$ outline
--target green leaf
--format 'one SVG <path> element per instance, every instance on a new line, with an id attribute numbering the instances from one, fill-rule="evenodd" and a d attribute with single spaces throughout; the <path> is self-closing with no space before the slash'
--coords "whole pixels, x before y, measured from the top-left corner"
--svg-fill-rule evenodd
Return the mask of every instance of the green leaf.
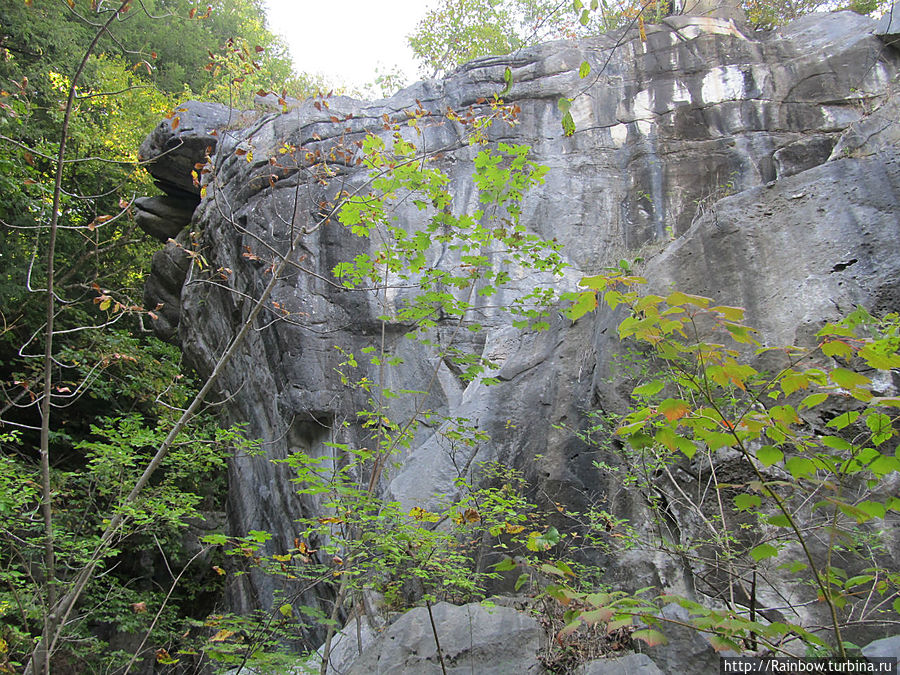
<path id="1" fill-rule="evenodd" d="M 660 392 L 665 387 L 666 381 L 661 379 L 659 380 L 654 380 L 643 385 L 636 387 L 632 392 L 633 396 L 648 398 Z"/>
<path id="2" fill-rule="evenodd" d="M 833 436 L 825 436 L 820 439 L 822 444 L 833 449 L 844 451 L 852 449 L 853 445 L 841 437 Z"/>
<path id="3" fill-rule="evenodd" d="M 828 393 L 818 393 L 806 396 L 800 404 L 799 403 L 798 409 L 812 408 L 817 406 L 824 402 L 828 397 Z"/>
<path id="4" fill-rule="evenodd" d="M 674 440 L 675 446 L 681 452 L 690 460 L 697 452 L 697 446 L 690 440 L 681 436 L 676 436 Z"/>
<path id="5" fill-rule="evenodd" d="M 636 433 L 628 436 L 627 440 L 628 444 L 635 450 L 641 450 L 652 446 L 654 442 L 654 438 L 644 433 Z"/>
<path id="6" fill-rule="evenodd" d="M 866 514 L 871 518 L 876 518 L 883 519 L 886 512 L 885 506 L 881 503 L 869 500 L 866 500 L 854 505 Z"/>
<path id="7" fill-rule="evenodd" d="M 760 344 L 752 337 L 751 333 L 757 332 L 756 330 L 739 324 L 727 323 L 722 324 L 731 335 L 732 339 L 739 343 L 746 344 Z"/>
<path id="8" fill-rule="evenodd" d="M 202 540 L 205 543 L 212 545 L 225 545 L 228 541 L 227 536 L 223 534 L 211 534 L 203 537 Z"/>
<path id="9" fill-rule="evenodd" d="M 579 69 L 579 77 L 582 79 L 586 78 L 591 72 L 591 67 L 588 61 L 583 61 Z"/>
<path id="10" fill-rule="evenodd" d="M 896 354 L 896 348 L 890 345 L 889 341 L 883 342 L 868 343 L 859 350 L 858 355 L 865 360 L 870 367 L 882 370 L 889 370 L 900 367 L 900 354 Z"/>
<path id="11" fill-rule="evenodd" d="M 866 574 L 852 577 L 845 582 L 845 586 L 846 590 L 850 590 L 861 585 L 869 583 L 871 581 L 875 578 L 873 575 Z"/>
<path id="12" fill-rule="evenodd" d="M 539 569 L 545 573 L 561 577 L 565 577 L 566 576 L 564 572 L 555 566 L 548 563 L 544 563 L 540 565 Z"/>
<path id="13" fill-rule="evenodd" d="M 704 308 L 708 306 L 710 302 L 710 298 L 702 296 L 687 294 L 679 291 L 675 291 L 666 298 L 666 302 L 671 306 L 688 304 Z"/>
<path id="14" fill-rule="evenodd" d="M 516 592 L 520 590 L 524 584 L 530 580 L 530 577 L 528 573 L 522 573 L 517 579 L 514 586 L 514 589 Z"/>
<path id="15" fill-rule="evenodd" d="M 565 310 L 565 315 L 574 322 L 586 314 L 595 310 L 597 306 L 597 300 L 595 291 L 586 291 L 579 294 L 576 302 L 569 308 Z"/>
<path id="16" fill-rule="evenodd" d="M 785 461 L 785 467 L 795 479 L 812 476 L 816 470 L 816 466 L 814 462 L 807 458 L 794 456 Z"/>
<path id="17" fill-rule="evenodd" d="M 509 93 L 511 89 L 513 82 L 512 70 L 508 65 L 504 72 L 504 78 L 505 86 L 503 90 L 498 94 L 502 97 Z"/>
<path id="18" fill-rule="evenodd" d="M 750 554 L 757 562 L 764 559 L 774 557 L 778 555 L 778 549 L 769 544 L 762 544 L 751 549 Z"/>
<path id="19" fill-rule="evenodd" d="M 783 527 L 787 528 L 791 527 L 790 521 L 787 516 L 782 513 L 778 513 L 770 516 L 766 519 L 769 524 L 776 527 Z"/>
<path id="20" fill-rule="evenodd" d="M 499 572 L 512 570 L 516 568 L 517 566 L 516 562 L 510 557 L 505 558 L 505 559 L 494 565 L 494 569 Z"/>
<path id="21" fill-rule="evenodd" d="M 826 341 L 822 345 L 822 352 L 829 357 L 833 357 L 850 358 L 852 355 L 852 348 L 845 342 L 840 340 Z"/>
<path id="22" fill-rule="evenodd" d="M 272 538 L 272 534 L 267 531 L 249 530 L 247 536 L 252 539 L 256 542 L 260 543 L 264 543 Z"/>
<path id="23" fill-rule="evenodd" d="M 643 641 L 650 647 L 668 643 L 667 638 L 659 631 L 652 629 L 637 630 L 631 635 L 632 639 L 638 639 Z"/>
<path id="24" fill-rule="evenodd" d="M 575 123 L 570 111 L 566 111 L 563 116 L 562 121 L 562 125 L 564 136 L 569 137 L 573 135 L 576 129 Z"/>
<path id="25" fill-rule="evenodd" d="M 279 611 L 284 617 L 288 618 L 292 617 L 293 613 L 293 609 L 291 605 L 286 603 L 279 607 Z"/>
<path id="26" fill-rule="evenodd" d="M 834 418 L 827 423 L 826 426 L 833 427 L 840 430 L 845 428 L 856 421 L 860 415 L 859 411 L 850 410 Z"/>
<path id="27" fill-rule="evenodd" d="M 900 471 L 900 458 L 883 454 L 879 454 L 868 466 L 869 470 L 879 477 L 884 476 L 894 471 Z"/>
<path id="28" fill-rule="evenodd" d="M 843 368 L 835 368 L 828 376 L 834 384 L 845 389 L 852 390 L 870 384 L 871 380 L 867 377 L 859 373 Z"/>
<path id="29" fill-rule="evenodd" d="M 560 112 L 564 114 L 568 112 L 571 107 L 572 100 L 566 97 L 562 97 L 557 100 L 557 105 Z"/>
<path id="30" fill-rule="evenodd" d="M 744 511 L 761 506 L 761 497 L 757 495 L 753 495 L 744 493 L 736 496 L 733 499 L 736 508 L 740 511 Z"/>
<path id="31" fill-rule="evenodd" d="M 580 280 L 578 284 L 579 286 L 591 289 L 597 291 L 604 291 L 606 288 L 609 282 L 608 278 L 602 275 L 596 275 L 598 276 L 585 277 Z"/>
<path id="32" fill-rule="evenodd" d="M 716 312 L 722 315 L 726 320 L 736 322 L 743 320 L 745 310 L 739 307 L 723 306 L 714 306 L 710 311 Z"/>
<path id="33" fill-rule="evenodd" d="M 892 437 L 894 434 L 890 417 L 881 413 L 871 412 L 865 418 L 866 425 L 872 433 L 872 441 L 874 445 L 879 445 Z"/>
<path id="34" fill-rule="evenodd" d="M 783 452 L 778 448 L 772 445 L 767 445 L 760 447 L 756 454 L 757 458 L 764 466 L 769 467 L 783 460 Z"/>

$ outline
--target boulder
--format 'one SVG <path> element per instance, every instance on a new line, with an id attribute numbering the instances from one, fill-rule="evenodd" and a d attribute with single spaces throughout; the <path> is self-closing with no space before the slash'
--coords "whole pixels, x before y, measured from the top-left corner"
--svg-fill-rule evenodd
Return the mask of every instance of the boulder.
<path id="1" fill-rule="evenodd" d="M 640 653 L 635 653 L 622 656 L 594 660 L 584 664 L 575 671 L 575 675 L 664 675 L 664 671 L 659 668 L 648 655 Z"/>
<path id="2" fill-rule="evenodd" d="M 143 197 L 134 200 L 135 214 L 135 222 L 143 231 L 163 242 L 176 237 L 189 223 L 199 200 L 186 197 L 158 196 L 156 197 Z"/>
<path id="3" fill-rule="evenodd" d="M 481 675 L 507 675 L 511 673 L 542 673 L 537 654 L 544 641 L 544 633 L 535 619 L 511 608 L 498 606 L 488 608 L 476 602 L 460 606 L 438 602 L 432 609 L 446 672 L 459 674 L 475 672 Z M 427 607 L 419 607 L 405 613 L 382 634 L 352 665 L 348 675 L 439 675 L 442 671 Z"/>
<path id="4" fill-rule="evenodd" d="M 875 34 L 889 45 L 897 46 L 900 42 L 900 3 L 894 2 L 891 7 L 880 19 L 875 29 Z"/>

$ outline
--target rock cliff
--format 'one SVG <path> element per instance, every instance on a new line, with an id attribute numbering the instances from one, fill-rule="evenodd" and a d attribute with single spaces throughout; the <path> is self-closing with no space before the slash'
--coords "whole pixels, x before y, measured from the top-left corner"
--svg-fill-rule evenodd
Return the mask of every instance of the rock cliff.
<path id="1" fill-rule="evenodd" d="M 413 388 L 437 374 L 425 406 L 446 416 L 473 419 L 492 439 L 451 453 L 439 426 L 424 425 L 383 481 L 382 491 L 405 506 L 433 507 L 455 488 L 455 478 L 493 459 L 524 471 L 538 499 L 580 510 L 593 503 L 640 524 L 647 514 L 643 498 L 594 463 L 621 464 L 613 448 L 588 445 L 578 434 L 588 410 L 622 410 L 623 394 L 611 378 L 615 318 L 602 311 L 574 323 L 554 312 L 547 331 L 514 331 L 505 313 L 488 310 L 465 347 L 497 363 L 498 386 L 468 383 L 422 344 L 402 339 L 405 326 L 380 324 L 383 296 L 342 288 L 331 275 L 335 265 L 370 249 L 335 222 L 319 226 L 321 203 L 363 184 L 368 171 L 343 156 L 339 141 L 377 133 L 417 108 L 426 124 L 422 147 L 448 175 L 459 211 L 478 206 L 469 182 L 474 149 L 460 142 L 464 125 L 446 120 L 445 111 L 480 110 L 512 80 L 504 99 L 520 108 L 517 126 L 493 125 L 489 140 L 528 144 L 534 161 L 549 167 L 545 183 L 524 198 L 522 221 L 529 232 L 558 242 L 568 270 L 557 283 L 562 291 L 622 258 L 644 258 L 640 272 L 657 289 L 677 288 L 748 309 L 747 321 L 770 343 L 808 342 L 821 325 L 861 305 L 878 312 L 900 310 L 900 185 L 896 90 L 900 54 L 873 35 L 874 22 L 852 13 L 807 16 L 775 32 L 751 32 L 721 18 L 671 17 L 640 32 L 616 32 L 579 42 L 557 42 L 468 63 L 444 80 L 420 82 L 383 101 L 365 102 L 340 97 L 294 105 L 283 111 L 235 111 L 207 104 L 187 103 L 153 132 L 141 149 L 166 196 L 139 201 L 139 220 L 153 236 L 176 238 L 157 254 L 145 296 L 148 308 L 159 306 L 158 333 L 180 344 L 189 363 L 206 375 L 269 280 L 272 259 L 305 227 L 295 266 L 277 283 L 271 298 L 274 309 L 263 315 L 219 381 L 229 416 L 262 441 L 263 454 L 231 459 L 228 516 L 234 534 L 260 529 L 274 533 L 273 550 L 287 548 L 297 535 L 294 518 L 317 508 L 313 497 L 298 498 L 287 466 L 272 462 L 300 449 L 314 456 L 333 456 L 331 442 L 365 444 L 366 433 L 355 413 L 365 401 L 342 386 L 337 371 L 342 358 L 336 347 L 356 353 L 383 335 L 402 364 L 391 372 L 393 386 Z M 592 554 L 611 582 L 709 595 L 688 565 L 639 550 L 619 558 Z M 230 602 L 236 611 L 268 606 L 275 588 L 272 579 L 248 574 L 230 586 Z M 317 176 L 303 159 L 273 180 L 271 161 L 286 144 L 321 157 L 338 150 L 328 177 Z M 564 136 L 557 100 L 570 97 L 575 132 Z M 397 206 L 397 222 L 411 228 L 421 213 L 412 203 Z M 400 418 L 414 413 L 413 404 L 401 398 L 393 412 Z M 586 60 L 592 73 L 582 80 L 578 69 Z M 386 301 L 401 303 L 402 288 Z"/>

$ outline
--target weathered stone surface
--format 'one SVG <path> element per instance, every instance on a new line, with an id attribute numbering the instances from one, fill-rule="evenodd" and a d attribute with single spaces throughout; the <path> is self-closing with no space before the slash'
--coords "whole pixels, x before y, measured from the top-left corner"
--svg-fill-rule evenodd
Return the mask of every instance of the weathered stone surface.
<path id="1" fill-rule="evenodd" d="M 808 343 L 825 321 L 834 321 L 860 305 L 880 313 L 900 304 L 900 277 L 895 253 L 900 245 L 900 162 L 896 153 L 879 158 L 845 159 L 830 162 L 766 186 L 752 188 L 720 201 L 686 234 L 649 262 L 644 271 L 656 289 L 687 288 L 723 303 L 746 307 L 749 324 L 757 328 L 768 344 Z"/>
<path id="2" fill-rule="evenodd" d="M 796 174 L 824 163 L 830 156 L 837 140 L 837 135 L 816 134 L 787 145 L 776 151 L 773 155 L 776 177 L 782 178 Z"/>
<path id="3" fill-rule="evenodd" d="M 144 291 L 144 307 L 155 314 L 155 318 L 151 318 L 151 325 L 156 334 L 163 340 L 170 341 L 176 339 L 181 309 L 181 290 L 191 264 L 190 258 L 178 241 L 171 241 L 162 249 L 154 254 L 151 265 L 151 273 L 146 281 Z"/>
<path id="4" fill-rule="evenodd" d="M 543 671 L 536 654 L 542 645 L 544 634 L 537 621 L 523 613 L 507 607 L 486 608 L 477 603 L 458 606 L 438 602 L 432 609 L 447 673 L 477 673 L 485 675 L 507 675 L 511 673 L 539 673 Z M 442 673 L 427 608 L 419 607 L 404 614 L 383 633 L 353 664 L 349 675 L 428 675 Z"/>
<path id="5" fill-rule="evenodd" d="M 900 126 L 897 122 L 900 117 L 900 96 L 893 95 L 886 100 L 873 106 L 872 110 L 859 120 L 853 123 L 849 127 L 840 137 L 832 152 L 830 159 L 839 159 L 845 157 L 865 157 L 884 152 L 890 152 L 900 146 Z"/>
<path id="6" fill-rule="evenodd" d="M 349 672 L 354 663 L 378 638 L 379 634 L 365 617 L 355 617 L 339 632 L 335 634 L 332 640 L 331 649 L 329 657 L 328 673 L 334 675 L 343 675 Z M 320 660 L 324 652 L 324 648 L 320 647 L 318 652 Z"/>
<path id="7" fill-rule="evenodd" d="M 900 634 L 873 641 L 860 649 L 864 657 L 871 658 L 894 658 L 900 660 Z"/>
<path id="8" fill-rule="evenodd" d="M 193 195 L 199 196 L 200 190 L 192 175 L 196 164 L 204 162 L 207 155 L 215 152 L 218 141 L 218 132 L 233 126 L 244 127 L 254 116 L 218 104 L 193 102 L 188 106 L 177 107 L 171 117 L 163 120 L 141 145 L 138 156 L 143 161 L 152 160 L 147 168 L 164 190 L 172 196 Z"/>
<path id="9" fill-rule="evenodd" d="M 575 671 L 575 675 L 664 675 L 664 671 L 659 668 L 648 655 L 640 653 L 636 653 L 614 658 L 608 658 L 591 661 L 581 666 Z M 687 672 L 696 672 L 692 670 Z"/>
<path id="10" fill-rule="evenodd" d="M 774 33 L 744 32 L 729 20 L 672 16 L 640 34 L 618 32 L 579 42 L 559 42 L 468 63 L 445 80 L 420 82 L 384 102 L 369 103 L 340 97 L 238 122 L 238 113 L 200 104 L 184 105 L 177 130 L 166 120 L 141 149 L 166 191 L 199 194 L 189 172 L 215 142 L 214 171 L 204 177 L 207 192 L 193 216 L 202 252 L 213 275 L 184 275 L 177 294 L 162 263 L 151 279 L 171 298 L 180 297 L 180 314 L 158 325 L 171 337 L 175 326 L 186 358 L 202 375 L 209 372 L 268 281 L 272 250 L 283 251 L 292 235 L 316 223 L 320 203 L 337 189 L 357 189 L 366 172 L 345 158 L 331 163 L 338 177 L 327 189 L 308 174 L 303 152 L 330 153 L 340 136 L 382 132 L 383 119 L 406 120 L 403 110 L 420 104 L 430 120 L 440 120 L 446 108 L 465 109 L 503 89 L 507 66 L 514 77 L 507 99 L 522 108 L 517 127 L 494 126 L 488 138 L 530 144 L 535 160 L 550 167 L 546 182 L 523 202 L 523 221 L 529 232 L 557 240 L 570 267 L 559 288 L 572 289 L 578 279 L 626 256 L 650 259 L 642 271 L 659 290 L 670 285 L 748 309 L 748 319 L 770 343 L 808 340 L 821 324 L 860 303 L 875 311 L 900 310 L 900 262 L 897 258 L 900 189 L 892 92 L 900 57 L 872 35 L 873 22 L 850 12 L 806 17 Z M 601 312 L 573 324 L 559 315 L 543 333 L 515 332 L 502 311 L 485 309 L 482 333 L 468 333 L 463 347 L 497 362 L 500 385 L 466 384 L 425 346 L 402 338 L 405 326 L 386 325 L 385 343 L 404 363 L 391 371 L 391 387 L 434 385 L 422 405 L 443 415 L 474 419 L 492 440 L 467 449 L 450 449 L 439 425 L 420 427 L 398 470 L 385 475 L 382 490 L 406 506 L 434 506 L 482 461 L 496 460 L 524 471 L 542 499 L 563 502 L 576 511 L 594 502 L 646 529 L 644 499 L 593 462 L 622 463 L 615 451 L 588 446 L 571 429 L 583 427 L 585 409 L 621 410 L 625 394 L 609 381 L 611 357 L 616 351 L 614 317 Z M 272 311 L 266 311 L 219 381 L 230 415 L 263 441 L 264 456 L 238 456 L 231 461 L 228 515 L 234 535 L 253 529 L 272 531 L 271 552 L 287 551 L 297 534 L 296 516 L 320 512 L 317 498 L 297 496 L 287 465 L 273 462 L 297 450 L 334 459 L 334 442 L 365 446 L 369 437 L 356 416 L 368 395 L 344 389 L 336 372 L 342 359 L 335 346 L 357 353 L 381 334 L 382 296 L 345 290 L 330 281 L 333 267 L 373 248 L 332 222 L 303 237 L 295 268 L 274 287 Z M 716 598 L 715 588 L 698 588 L 691 567 L 659 552 L 634 551 L 618 559 L 586 551 L 622 587 L 650 586 Z M 459 143 L 463 128 L 446 121 L 426 127 L 424 150 L 444 153 L 436 164 L 448 172 L 459 212 L 478 206 L 470 181 L 472 149 Z M 252 573 L 234 579 L 228 598 L 238 612 L 270 604 L 275 588 L 273 579 Z M 286 143 L 302 148 L 296 166 L 274 177 L 271 163 Z M 571 97 L 576 133 L 563 136 L 557 99 Z M 421 214 L 408 203 L 396 210 L 398 225 L 411 229 Z M 400 397 L 390 411 L 397 420 L 413 415 L 417 403 Z M 378 369 L 362 363 L 357 374 L 377 381 Z M 536 282 L 526 276 L 498 304 Z M 397 306 L 408 291 L 397 289 L 386 300 Z M 588 80 L 577 75 L 585 59 L 593 66 Z M 448 338 L 452 330 L 439 325 L 434 338 Z"/>
<path id="11" fill-rule="evenodd" d="M 900 43 L 900 3 L 896 2 L 892 5 L 889 11 L 884 14 L 879 21 L 875 29 L 875 34 L 887 43 L 896 46 Z"/>
<path id="12" fill-rule="evenodd" d="M 159 197 L 144 197 L 134 200 L 135 214 L 135 222 L 146 233 L 164 242 L 171 238 L 175 238 L 182 229 L 189 224 L 194 210 L 199 202 L 199 199 L 184 198 L 168 196 Z"/>

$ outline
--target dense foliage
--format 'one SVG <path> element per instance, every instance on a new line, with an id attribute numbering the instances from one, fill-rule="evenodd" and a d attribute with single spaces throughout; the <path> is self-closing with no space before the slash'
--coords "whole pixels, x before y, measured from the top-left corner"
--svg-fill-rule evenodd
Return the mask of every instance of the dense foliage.
<path id="1" fill-rule="evenodd" d="M 3 479 L 0 489 L 0 617 L 0 670 L 18 671 L 47 618 L 49 607 L 80 567 L 99 554 L 104 581 L 86 587 L 77 620 L 67 625 L 57 661 L 85 673 L 124 658 L 108 640 L 119 639 L 119 649 L 134 649 L 115 635 L 138 635 L 154 622 L 161 636 L 182 628 L 180 614 L 206 614 L 216 603 L 221 584 L 215 571 L 199 569 L 164 603 L 174 580 L 167 571 L 172 563 L 186 564 L 183 529 L 190 517 L 223 507 L 225 455 L 243 443 L 236 433 L 217 430 L 214 416 L 205 414 L 190 432 L 181 434 L 157 478 L 138 502 L 128 506 L 128 524 L 104 547 L 98 547 L 100 534 L 198 384 L 181 371 L 179 351 L 150 336 L 141 302 L 143 279 L 156 245 L 136 228 L 130 204 L 135 196 L 154 192 L 152 181 L 136 160 L 142 138 L 181 100 L 197 96 L 246 106 L 259 88 L 291 87 L 294 95 L 304 95 L 305 80 L 294 76 L 283 45 L 264 26 L 262 4 L 256 0 L 224 0 L 199 13 L 195 3 L 179 0 L 141 2 L 116 14 L 107 31 L 98 30 L 115 9 L 89 2 L 4 2 L 0 8 L 0 183 L 5 197 L 0 207 L 0 443 Z M 47 257 L 55 194 L 59 196 L 52 271 L 55 299 L 49 416 L 42 411 L 45 372 Z M 39 468 L 42 420 L 47 419 L 54 571 L 47 570 L 48 531 Z M 65 158 L 58 188 L 55 192 L 57 159 L 64 141 Z M 79 70 L 95 34 L 100 38 Z"/>

